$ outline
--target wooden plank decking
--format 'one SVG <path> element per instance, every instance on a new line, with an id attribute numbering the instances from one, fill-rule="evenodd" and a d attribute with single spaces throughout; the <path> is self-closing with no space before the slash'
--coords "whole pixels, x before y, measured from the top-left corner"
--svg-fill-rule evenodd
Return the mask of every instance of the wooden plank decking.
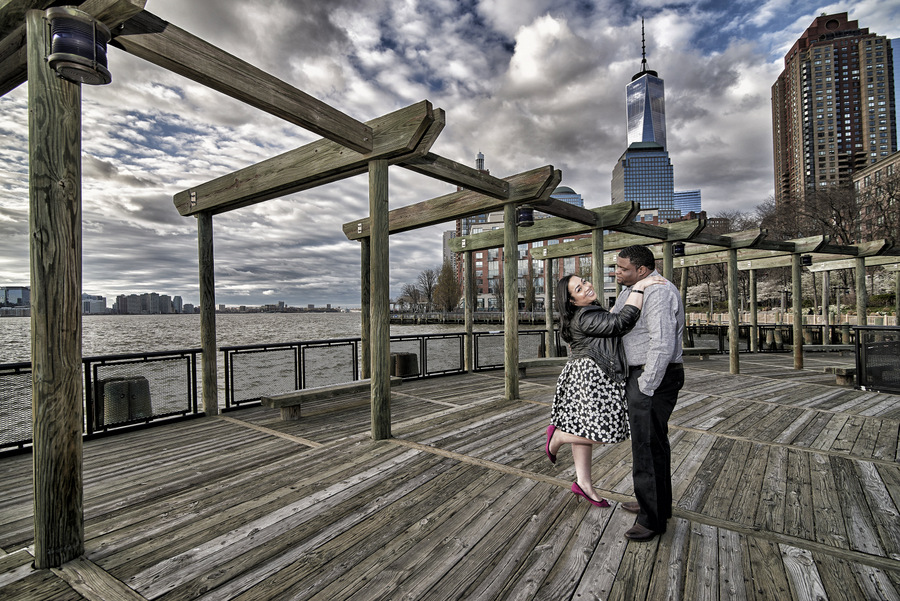
<path id="1" fill-rule="evenodd" d="M 524 401 L 503 401 L 503 373 L 495 372 L 408 382 L 392 391 L 393 441 L 370 441 L 368 399 L 356 395 L 311 408 L 299 422 L 283 422 L 275 410 L 256 408 L 86 442 L 84 452 L 86 554 L 54 571 L 32 569 L 31 461 L 28 455 L 0 458 L 0 599 L 116 599 L 258 599 L 687 599 L 900 599 L 900 397 L 837 387 L 821 367 L 847 358 L 807 358 L 805 371 L 793 371 L 789 355 L 742 355 L 740 375 L 729 375 L 727 355 L 688 363 L 686 383 L 670 425 L 676 507 L 666 535 L 646 544 L 622 538 L 634 518 L 616 503 L 609 509 L 597 509 L 568 492 L 575 474 L 566 448 L 555 467 L 543 455 L 543 434 L 558 369 L 532 370 L 519 389 Z M 606 496 L 617 503 L 631 498 L 630 449 L 627 443 L 595 450 L 594 477 Z"/>

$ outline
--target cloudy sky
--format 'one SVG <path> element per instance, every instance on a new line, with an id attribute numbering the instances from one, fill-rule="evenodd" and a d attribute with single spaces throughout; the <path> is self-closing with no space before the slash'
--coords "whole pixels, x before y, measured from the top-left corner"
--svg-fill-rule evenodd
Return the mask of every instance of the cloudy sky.
<path id="1" fill-rule="evenodd" d="M 900 2 L 879 0 L 826 4 L 802 0 L 671 2 L 664 0 L 328 0 L 148 0 L 146 9 L 364 122 L 426 98 L 447 113 L 447 124 L 432 151 L 471 166 L 480 150 L 492 175 L 503 177 L 549 164 L 563 171 L 563 183 L 582 194 L 589 209 L 609 204 L 611 170 L 625 148 L 625 86 L 641 66 L 640 18 L 646 19 L 648 65 L 665 80 L 668 141 L 677 189 L 702 189 L 703 207 L 711 215 L 728 210 L 748 211 L 773 194 L 770 88 L 783 66 L 783 55 L 818 14 L 845 12 L 876 34 L 900 38 Z M 317 139 L 312 134 L 110 47 L 108 59 L 114 82 L 106 87 L 83 86 L 83 292 L 107 296 L 110 306 L 118 294 L 157 292 L 198 302 L 196 220 L 179 216 L 172 202 L 175 193 Z M 273 303 L 359 306 L 359 246 L 342 235 L 341 224 L 368 215 L 367 180 L 365 175 L 214 217 L 217 302 L 230 306 Z M 27 84 L 0 99 L 0 286 L 28 285 Z M 440 266 L 442 233 L 449 225 L 392 236 L 390 249 L 392 298 L 426 267 Z M 400 168 L 390 169 L 391 208 L 450 193 L 454 188 Z"/>

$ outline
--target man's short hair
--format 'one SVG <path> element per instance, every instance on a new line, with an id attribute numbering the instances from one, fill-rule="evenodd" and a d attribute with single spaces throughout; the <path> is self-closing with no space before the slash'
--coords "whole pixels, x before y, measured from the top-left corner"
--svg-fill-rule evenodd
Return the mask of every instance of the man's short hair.
<path id="1" fill-rule="evenodd" d="M 655 269 L 656 262 L 653 253 L 647 247 L 640 245 L 634 245 L 621 249 L 618 254 L 621 257 L 629 260 L 635 268 L 644 266 L 651 270 Z"/>

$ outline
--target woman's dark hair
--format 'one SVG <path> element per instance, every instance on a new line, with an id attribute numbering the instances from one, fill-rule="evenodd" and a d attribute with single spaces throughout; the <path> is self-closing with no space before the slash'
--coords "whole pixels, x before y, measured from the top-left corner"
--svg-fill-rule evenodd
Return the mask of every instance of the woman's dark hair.
<path id="1" fill-rule="evenodd" d="M 571 329 L 570 325 L 573 318 L 578 309 L 573 303 L 568 289 L 569 283 L 574 274 L 569 274 L 558 280 L 556 294 L 557 309 L 559 313 L 560 323 L 560 335 L 565 342 L 571 343 L 572 339 Z"/>

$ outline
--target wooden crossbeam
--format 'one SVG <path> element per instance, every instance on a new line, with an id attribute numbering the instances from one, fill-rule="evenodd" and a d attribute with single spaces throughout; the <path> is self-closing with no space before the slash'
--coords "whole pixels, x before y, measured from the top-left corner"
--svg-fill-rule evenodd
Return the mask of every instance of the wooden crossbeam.
<path id="1" fill-rule="evenodd" d="M 596 215 L 588 210 L 552 197 L 549 197 L 545 200 L 530 203 L 533 207 L 543 212 L 562 218 L 592 227 L 596 225 L 597 219 Z"/>
<path id="2" fill-rule="evenodd" d="M 430 151 L 430 143 L 436 138 L 433 129 L 441 130 L 444 124 L 443 110 L 433 111 L 430 102 L 423 101 L 368 122 L 374 136 L 374 147 L 371 153 L 363 154 L 347 149 L 340 144 L 327 139 L 319 140 L 176 194 L 173 201 L 180 214 L 186 216 L 205 211 L 220 213 L 343 179 L 366 172 L 370 161 L 376 158 L 396 162 Z"/>
<path id="3" fill-rule="evenodd" d="M 856 245 L 848 245 L 844 246 L 825 244 L 818 250 L 818 254 L 813 255 L 814 264 L 839 260 L 845 260 L 849 257 L 868 257 L 889 253 L 893 256 L 892 244 L 890 240 L 884 239 L 866 242 Z M 738 266 L 740 270 L 761 269 L 766 269 L 791 266 L 792 255 L 752 260 L 740 260 Z"/>
<path id="4" fill-rule="evenodd" d="M 791 254 L 816 252 L 827 244 L 828 236 L 821 235 L 799 239 L 780 241 L 773 245 L 769 241 L 763 240 L 759 241 L 753 246 L 740 249 L 738 256 L 739 261 L 753 261 L 791 255 Z M 701 254 L 694 254 L 683 257 L 675 258 L 675 267 L 688 267 L 724 263 L 728 261 L 728 251 L 720 251 Z M 769 250 L 774 246 L 781 250 Z"/>
<path id="5" fill-rule="evenodd" d="M 473 168 L 428 152 L 426 155 L 400 163 L 400 165 L 412 171 L 420 173 L 451 184 L 482 193 L 495 198 L 506 199 L 509 195 L 509 184 L 505 181 Z"/>
<path id="6" fill-rule="evenodd" d="M 111 44 L 141 58 L 297 125 L 359 153 L 372 152 L 374 147 L 373 133 L 369 125 L 358 121 L 254 66 L 179 28 L 144 10 L 126 22 Z"/>
<path id="7" fill-rule="evenodd" d="M 520 204 L 546 198 L 558 185 L 562 178 L 561 172 L 549 165 L 540 168 L 505 178 L 509 185 L 509 197 L 505 199 L 491 198 L 475 191 L 465 190 L 391 210 L 389 216 L 389 232 L 393 234 L 453 220 L 470 215 L 485 213 L 502 209 L 505 204 Z M 365 218 L 343 224 L 343 230 L 348 239 L 355 240 L 369 237 L 369 219 Z"/>
<path id="8" fill-rule="evenodd" d="M 638 224 L 654 228 L 650 231 L 643 227 L 637 229 L 645 234 L 651 231 L 657 235 L 652 238 L 629 233 L 632 223 L 626 223 L 622 225 L 627 231 L 617 231 L 604 234 L 603 239 L 603 249 L 608 250 L 616 250 L 637 244 L 644 245 L 657 242 L 661 239 L 669 241 L 687 240 L 702 229 L 707 221 L 698 219 L 652 227 L 648 224 Z M 553 259 L 590 254 L 592 250 L 592 242 L 590 237 L 531 250 L 536 259 Z M 615 253 L 611 253 L 612 261 L 615 262 Z"/>
<path id="9" fill-rule="evenodd" d="M 557 217 L 536 220 L 533 226 L 526 228 L 519 228 L 518 242 L 522 243 L 559 238 L 590 232 L 593 228 L 584 224 Z M 640 209 L 638 203 L 630 202 L 624 202 L 590 210 L 596 217 L 596 223 L 595 227 L 612 228 L 631 222 Z M 448 241 L 449 248 L 454 252 L 471 251 L 502 247 L 504 242 L 503 231 L 499 230 L 491 231 L 454 238 Z"/>
<path id="10" fill-rule="evenodd" d="M 808 271 L 815 272 L 831 271 L 841 269 L 851 269 L 855 268 L 855 259 L 835 259 L 828 261 L 823 261 L 817 257 L 817 261 L 813 265 L 808 267 Z M 895 270 L 900 269 L 900 256 L 894 255 L 889 256 L 873 256 L 865 257 L 865 263 L 867 267 L 883 266 L 888 270 Z"/>
<path id="11" fill-rule="evenodd" d="M 0 97 L 27 81 L 27 58 L 25 50 L 25 26 L 23 22 L 25 11 L 31 9 L 43 10 L 57 3 L 45 1 L 24 1 L 16 2 L 10 1 L 0 7 Z M 104 24 L 115 35 L 119 26 L 141 12 L 146 4 L 146 0 L 88 0 L 77 7 Z"/>

